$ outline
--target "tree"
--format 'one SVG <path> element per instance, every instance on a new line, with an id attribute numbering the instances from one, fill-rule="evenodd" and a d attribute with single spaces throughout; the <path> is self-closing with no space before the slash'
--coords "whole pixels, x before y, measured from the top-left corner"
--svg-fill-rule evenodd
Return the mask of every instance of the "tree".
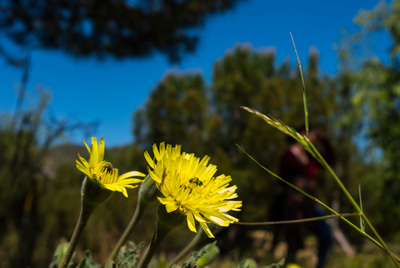
<path id="1" fill-rule="evenodd" d="M 206 97 L 206 89 L 204 80 L 200 74 L 184 74 L 170 73 L 165 76 L 155 88 L 150 95 L 146 105 L 135 113 L 134 124 L 134 131 L 137 143 L 147 150 L 155 143 L 159 143 L 163 141 L 170 144 L 181 144 L 185 151 L 201 148 L 201 144 L 205 142 L 206 137 L 205 132 L 207 115 L 208 101 Z"/>
<path id="2" fill-rule="evenodd" d="M 301 83 L 297 67 L 293 69 L 287 61 L 276 67 L 275 53 L 271 51 L 254 51 L 250 47 L 238 46 L 214 64 L 212 84 L 207 88 L 200 74 L 170 74 L 164 77 L 151 94 L 146 105 L 135 114 L 134 122 L 135 128 L 135 139 L 137 143 L 147 149 L 155 142 L 165 141 L 168 143 L 181 144 L 185 151 L 202 155 L 206 154 L 212 156 L 212 163 L 218 166 L 218 172 L 231 175 L 246 205 L 245 220 L 265 220 L 269 202 L 276 190 L 277 183 L 274 179 L 268 180 L 269 175 L 250 161 L 248 157 L 239 150 L 236 143 L 244 148 L 259 161 L 276 170 L 280 154 L 286 145 L 286 139 L 284 135 L 270 127 L 258 118 L 247 113 L 239 106 L 248 106 L 278 117 L 288 124 L 297 126 L 304 123 Z M 327 77 L 320 77 L 318 70 L 318 54 L 310 53 L 306 77 L 306 82 L 309 92 L 309 104 L 311 123 L 329 131 L 335 106 L 334 92 Z M 260 206 L 265 208 L 265 213 L 260 213 Z"/>
<path id="3" fill-rule="evenodd" d="M 244 218 L 250 215 L 249 220 L 265 220 L 269 202 L 279 189 L 277 182 L 264 171 L 251 163 L 247 156 L 237 149 L 236 144 L 240 145 L 256 159 L 277 172 L 280 155 L 287 145 L 285 136 L 256 117 L 250 115 L 239 107 L 246 106 L 256 109 L 265 114 L 272 115 L 287 124 L 296 127 L 304 126 L 304 113 L 301 80 L 297 66 L 292 66 L 286 61 L 277 66 L 275 51 L 257 51 L 245 46 L 237 46 L 232 52 L 228 53 L 219 61 L 215 63 L 213 71 L 212 98 L 220 125 L 216 127 L 213 137 L 218 140 L 218 145 L 232 164 L 230 169 L 236 169 L 236 174 L 232 175 L 239 187 L 238 191 L 246 198 L 246 207 L 249 211 L 243 214 Z M 310 115 L 310 124 L 317 128 L 324 129 L 332 139 L 333 137 L 330 132 L 336 103 L 334 90 L 328 77 L 319 75 L 318 56 L 315 50 L 311 50 L 306 68 L 305 79 L 308 95 L 308 107 Z M 260 206 L 264 207 L 265 213 L 260 213 Z"/>
<path id="4" fill-rule="evenodd" d="M 400 217 L 400 210 L 398 206 L 400 199 L 398 193 L 400 189 L 399 177 L 400 167 L 399 161 L 400 153 L 398 149 L 400 145 L 400 90 L 400 0 L 394 0 L 389 4 L 381 2 L 371 10 L 363 10 L 355 18 L 356 23 L 362 27 L 360 32 L 352 36 L 353 40 L 348 47 L 341 48 L 345 53 L 346 70 L 342 75 L 347 77 L 351 84 L 349 88 L 349 97 L 353 108 L 343 115 L 347 122 L 359 128 L 357 135 L 364 138 L 373 157 L 365 157 L 362 161 L 374 167 L 374 172 L 364 180 L 370 184 L 363 187 L 375 189 L 368 193 L 380 200 L 380 211 L 375 220 L 385 226 L 386 233 L 383 235 L 388 235 L 399 226 L 389 219 Z M 380 31 L 385 31 L 390 37 L 392 42 L 388 50 L 388 60 L 376 57 L 367 57 L 354 48 L 369 37 L 376 35 Z M 357 67 L 349 68 L 351 62 L 357 60 L 356 56 L 365 56 L 361 64 L 352 65 Z"/>
<path id="5" fill-rule="evenodd" d="M 15 44 L 30 48 L 58 49 L 75 56 L 83 57 L 95 55 L 101 58 L 109 56 L 117 58 L 142 57 L 157 51 L 167 55 L 171 61 L 178 61 L 183 54 L 194 51 L 198 42 L 198 37 L 192 30 L 202 25 L 207 17 L 213 14 L 225 11 L 233 7 L 240 0 L 162 0 L 152 1 L 148 0 L 132 1 L 126 0 L 102 1 L 66 0 L 57 1 L 47 0 L 35 0 L 21 1 L 7 0 L 0 3 L 0 32 Z"/>
<path id="6" fill-rule="evenodd" d="M 90 128 L 94 126 L 66 120 L 60 120 L 46 114 L 50 95 L 42 93 L 36 106 L 22 110 L 13 117 L 8 114 L 1 114 L 0 137 L 1 164 L 0 169 L 0 202 L 8 205 L 0 207 L 0 232 L 7 234 L 0 239 L 0 250 L 9 258 L 3 264 L 10 267 L 23 267 L 32 265 L 33 253 L 37 244 L 37 238 L 42 230 L 44 219 L 40 216 L 42 191 L 51 176 L 48 167 L 45 163 L 45 158 L 52 145 L 63 135 L 78 129 Z"/>
<path id="7" fill-rule="evenodd" d="M 250 134 L 247 128 L 259 123 L 252 122 L 253 118 L 248 118 L 246 113 L 241 110 L 239 106 L 247 106 L 257 109 L 263 113 L 273 115 L 287 124 L 298 127 L 304 123 L 304 112 L 301 85 L 301 81 L 297 67 L 293 68 L 288 62 L 284 62 L 276 68 L 275 55 L 274 51 L 254 51 L 247 47 L 237 46 L 232 53 L 227 53 L 223 59 L 214 64 L 212 90 L 215 108 L 224 125 L 217 136 L 224 137 L 221 143 L 225 147 L 240 142 L 247 142 L 251 139 L 250 143 L 255 145 L 254 149 L 258 148 L 257 144 L 275 143 L 272 129 L 258 129 L 269 138 L 257 137 L 257 142 L 249 136 L 256 132 L 256 128 Z M 332 102 L 332 97 L 334 93 L 330 87 L 329 77 L 325 76 L 320 77 L 318 63 L 318 54 L 313 50 L 309 56 L 305 82 L 308 92 L 308 99 L 311 124 L 317 127 L 329 128 L 331 120 L 328 116 L 333 113 Z M 262 160 L 271 159 L 266 154 Z M 235 159 L 235 155 L 231 154 L 231 159 Z M 229 135 L 229 139 L 224 138 Z"/>

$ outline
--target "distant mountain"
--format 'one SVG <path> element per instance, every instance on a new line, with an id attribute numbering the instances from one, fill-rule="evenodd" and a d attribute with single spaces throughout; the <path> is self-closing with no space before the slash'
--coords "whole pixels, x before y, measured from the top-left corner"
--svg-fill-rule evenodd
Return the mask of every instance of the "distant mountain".
<path id="1" fill-rule="evenodd" d="M 53 178 L 57 169 L 61 165 L 67 163 L 65 162 L 75 163 L 75 159 L 78 159 L 77 152 L 83 157 L 88 160 L 89 158 L 89 154 L 85 146 L 83 144 L 82 146 L 74 144 L 64 144 L 62 145 L 56 146 L 49 150 L 46 157 L 44 162 L 43 171 L 49 178 Z M 130 144 L 125 146 L 121 146 L 112 148 L 106 148 L 107 153 L 111 153 L 118 152 L 121 154 L 125 154 L 129 148 Z"/>
<path id="2" fill-rule="evenodd" d="M 50 149 L 45 159 L 44 164 L 43 171 L 49 178 L 53 178 L 56 170 L 60 165 L 69 162 L 73 163 L 77 158 L 77 153 L 86 158 L 88 157 L 88 153 L 85 147 L 74 144 L 63 144 L 65 145 L 60 145 Z"/>

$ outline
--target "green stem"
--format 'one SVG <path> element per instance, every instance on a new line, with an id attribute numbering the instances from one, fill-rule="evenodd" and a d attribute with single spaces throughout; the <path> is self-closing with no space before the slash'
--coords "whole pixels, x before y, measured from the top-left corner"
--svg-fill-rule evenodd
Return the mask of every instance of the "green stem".
<path id="1" fill-rule="evenodd" d="M 280 221 L 260 222 L 237 222 L 233 224 L 240 225 L 258 226 L 261 225 L 273 225 L 286 224 L 299 223 L 316 221 L 329 219 L 345 217 L 356 216 L 360 216 L 360 214 L 358 213 L 342 213 L 344 214 L 326 215 L 328 216 L 313 217 L 301 219 L 291 220 Z"/>
<path id="2" fill-rule="evenodd" d="M 400 267 L 400 259 L 389 250 L 386 244 L 369 220 L 367 216 L 363 213 L 361 208 L 350 194 L 346 188 L 330 166 L 320 154 L 318 150 L 314 146 L 310 141 L 309 144 L 312 151 L 317 157 L 317 158 L 329 172 L 333 177 L 334 179 L 348 199 L 352 204 L 356 210 L 360 213 L 362 217 L 369 227 L 377 239 L 377 240 L 373 239 L 363 231 L 357 227 L 356 229 L 363 235 L 368 238 L 377 245 L 383 250 L 387 253 L 397 267 Z M 356 225 L 352 225 L 353 227 Z"/>
<path id="3" fill-rule="evenodd" d="M 352 204 L 357 211 L 357 212 L 362 213 L 362 211 L 358 204 L 351 195 L 341 181 L 337 176 L 333 170 L 330 166 L 321 155 L 319 152 L 311 142 L 308 142 L 309 145 L 312 151 L 316 156 L 318 161 L 324 166 L 333 177 L 335 181 L 343 192 L 347 198 Z"/>
<path id="4" fill-rule="evenodd" d="M 202 229 L 200 228 L 198 231 L 198 232 L 194 238 L 193 238 L 189 244 L 187 244 L 185 248 L 179 252 L 179 254 L 175 256 L 175 257 L 167 266 L 167 268 L 173 267 L 171 266 L 176 263 L 180 260 L 191 250 L 200 242 L 204 235 L 204 233 Z"/>
<path id="5" fill-rule="evenodd" d="M 134 229 L 143 213 L 143 210 L 138 203 L 134 214 L 131 220 L 117 243 L 109 257 L 109 258 L 105 267 L 109 267 L 109 263 L 111 263 L 111 261 L 115 259 L 122 245 L 124 245 L 127 241 L 133 230 Z"/>
<path id="6" fill-rule="evenodd" d="M 309 137 L 309 125 L 308 118 L 309 118 L 308 114 L 307 101 L 306 94 L 306 90 L 303 73 L 301 64 L 293 37 L 291 31 L 290 34 L 295 52 L 297 58 L 300 74 L 302 83 L 303 93 L 303 101 L 304 107 L 305 123 L 306 133 L 306 137 Z"/>
<path id="7" fill-rule="evenodd" d="M 152 240 L 145 253 L 138 266 L 138 268 L 143 268 L 148 266 L 148 265 L 155 253 L 158 249 L 160 247 L 161 243 L 172 229 L 168 228 L 161 224 L 157 224 L 157 229 L 153 236 Z"/>
<path id="8" fill-rule="evenodd" d="M 381 244 L 382 246 L 381 248 L 388 254 L 396 266 L 396 267 L 400 267 L 400 258 L 390 251 L 386 244 L 382 238 L 376 230 L 365 214 L 362 214 L 362 216 L 364 220 L 367 224 L 368 226 Z"/>
<path id="9" fill-rule="evenodd" d="M 363 216 L 368 226 L 372 227 L 371 229 L 376 236 L 377 236 L 378 240 L 375 239 L 362 230 L 357 226 L 324 203 L 319 200 L 315 197 L 307 193 L 301 189 L 290 183 L 259 163 L 257 160 L 250 155 L 243 149 L 239 145 L 238 147 L 252 160 L 258 165 L 270 174 L 294 189 L 321 205 L 329 211 L 337 216 L 353 228 L 362 235 L 367 238 L 387 253 L 391 257 L 393 261 L 400 259 L 388 250 L 386 245 L 377 233 L 370 222 L 362 212 L 361 209 L 351 196 L 338 177 L 312 144 L 311 142 L 308 142 L 309 148 L 311 153 L 315 155 L 316 159 L 331 173 L 340 187 L 357 210 L 357 214 Z M 397 263 L 396 262 L 396 266 L 399 267 Z"/>
<path id="10" fill-rule="evenodd" d="M 157 197 L 158 190 L 155 183 L 153 179 L 151 179 L 149 175 L 147 175 L 144 182 L 142 182 L 140 186 L 138 195 L 138 199 L 135 212 L 131 220 L 113 250 L 108 259 L 107 264 L 105 267 L 109 267 L 109 265 L 116 257 L 122 245 L 126 243 L 130 235 L 147 207 L 156 200 L 156 195 Z"/>
<path id="11" fill-rule="evenodd" d="M 156 230 L 152 239 L 152 240 L 139 264 L 138 268 L 142 268 L 146 267 L 166 236 L 174 229 L 179 226 L 182 225 L 186 218 L 180 211 L 176 211 L 169 213 L 166 211 L 165 206 L 160 203 L 157 210 L 157 219 Z"/>
<path id="12" fill-rule="evenodd" d="M 63 258 L 61 262 L 59 268 L 63 268 L 67 267 L 71 259 L 73 253 L 75 249 L 80 236 L 84 228 L 87 224 L 89 218 L 93 210 L 87 210 L 83 208 L 82 207 L 79 217 L 73 234 L 66 253 Z"/>

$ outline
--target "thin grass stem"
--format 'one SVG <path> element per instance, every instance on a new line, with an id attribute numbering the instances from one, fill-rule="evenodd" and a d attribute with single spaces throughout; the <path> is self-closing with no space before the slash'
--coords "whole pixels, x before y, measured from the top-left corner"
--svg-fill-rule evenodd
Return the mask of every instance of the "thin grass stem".
<path id="1" fill-rule="evenodd" d="M 294 39 L 291 32 L 290 33 L 290 34 L 295 52 L 297 59 L 299 67 L 300 74 L 302 83 L 303 93 L 303 99 L 304 109 L 305 119 L 306 137 L 309 137 L 309 130 L 308 111 L 306 94 L 306 90 L 303 73 L 301 63 L 298 54 L 295 44 Z"/>
<path id="2" fill-rule="evenodd" d="M 270 174 L 286 184 L 319 204 L 342 220 L 358 232 L 364 236 L 387 253 L 387 246 L 385 251 L 385 246 L 380 243 L 381 240 L 378 241 L 366 233 L 353 223 L 346 218 L 342 216 L 337 212 L 333 209 L 315 197 L 307 193 L 294 185 L 283 179 L 279 176 L 267 168 L 265 167 L 250 155 L 242 148 L 238 146 L 246 155 L 258 165 Z M 359 211 L 355 214 L 360 215 L 361 211 Z M 357 203 L 356 204 L 358 207 Z"/>
<path id="3" fill-rule="evenodd" d="M 329 219 L 339 218 L 343 217 L 360 216 L 360 214 L 358 213 L 342 213 L 342 214 L 335 215 L 337 214 L 317 217 L 312 217 L 308 218 L 291 220 L 279 221 L 259 222 L 237 222 L 233 224 L 240 225 L 257 226 L 270 225 L 291 224 L 308 222 L 324 220 Z"/>
<path id="4" fill-rule="evenodd" d="M 310 141 L 310 147 L 323 165 L 333 177 L 336 182 L 344 193 L 349 201 L 351 202 L 354 207 L 360 214 L 379 242 L 380 246 L 390 257 L 393 261 L 395 263 L 396 267 L 400 267 L 400 259 L 389 250 L 386 244 L 379 234 L 373 226 L 367 217 L 363 212 L 361 208 L 355 200 L 351 195 L 333 170 L 330 166 L 321 155 L 314 145 Z M 358 227 L 357 228 L 361 233 L 362 235 L 366 236 L 366 232 Z"/>

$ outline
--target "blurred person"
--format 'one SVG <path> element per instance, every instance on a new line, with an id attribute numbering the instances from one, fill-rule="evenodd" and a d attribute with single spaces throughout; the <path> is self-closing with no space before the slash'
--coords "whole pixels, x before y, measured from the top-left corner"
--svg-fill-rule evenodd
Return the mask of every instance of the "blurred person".
<path id="1" fill-rule="evenodd" d="M 279 171 L 281 178 L 293 184 L 312 196 L 316 196 L 317 186 L 317 172 L 320 166 L 318 162 L 306 151 L 302 145 L 296 142 L 292 143 L 283 153 L 280 159 L 280 169 Z M 327 254 L 332 242 L 332 235 L 330 227 L 325 220 L 321 220 L 304 223 L 294 223 L 281 226 L 276 229 L 274 243 L 276 245 L 279 238 L 279 233 L 283 232 L 288 246 L 286 262 L 292 264 L 295 260 L 296 252 L 300 249 L 304 248 L 304 239 L 307 230 L 311 231 L 318 239 L 318 259 L 317 268 L 324 267 Z M 271 208 L 271 220 L 275 221 L 284 220 L 292 220 L 309 218 L 323 216 L 322 208 L 311 199 L 289 186 L 285 184 L 282 187 L 282 191 L 275 199 Z M 312 129 L 309 133 L 309 138 L 311 142 L 319 148 L 321 147 L 323 156 L 328 163 L 333 163 L 333 149 L 325 135 L 322 131 Z M 305 135 L 304 127 L 299 133 Z"/>

